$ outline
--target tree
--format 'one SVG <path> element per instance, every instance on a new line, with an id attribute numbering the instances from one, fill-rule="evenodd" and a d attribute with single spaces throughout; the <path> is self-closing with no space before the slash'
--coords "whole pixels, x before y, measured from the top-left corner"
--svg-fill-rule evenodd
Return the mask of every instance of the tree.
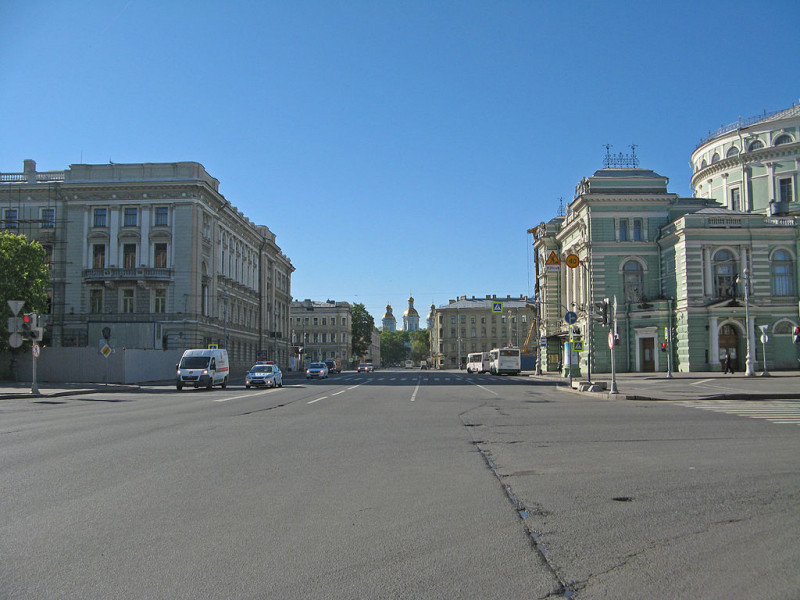
<path id="1" fill-rule="evenodd" d="M 430 336 L 428 330 L 422 330 L 410 332 L 411 352 L 411 359 L 418 362 L 419 361 L 428 359 L 430 356 Z"/>
<path id="2" fill-rule="evenodd" d="M 25 302 L 23 312 L 33 312 L 46 313 L 48 304 L 47 289 L 49 285 L 49 269 L 45 262 L 45 251 L 37 241 L 29 242 L 25 236 L 11 233 L 0 233 L 0 299 L 2 303 L 0 310 L 0 328 L 4 334 L 0 342 L 0 349 L 4 350 L 8 349 L 7 318 L 13 316 L 6 300 L 21 300 Z"/>
<path id="3" fill-rule="evenodd" d="M 366 355 L 371 345 L 371 338 L 373 330 L 375 329 L 373 317 L 367 311 L 364 304 L 357 303 L 352 305 L 351 310 L 351 341 L 352 354 L 354 358 Z"/>
<path id="4" fill-rule="evenodd" d="M 409 335 L 403 331 L 381 331 L 381 360 L 384 365 L 390 365 L 400 363 L 405 360 L 407 353 L 407 348 L 406 343 Z"/>

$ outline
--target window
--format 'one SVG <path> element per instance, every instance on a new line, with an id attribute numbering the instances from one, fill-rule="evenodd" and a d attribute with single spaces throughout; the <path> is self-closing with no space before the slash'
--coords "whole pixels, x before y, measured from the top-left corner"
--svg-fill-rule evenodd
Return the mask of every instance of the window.
<path id="1" fill-rule="evenodd" d="M 455 315 L 451 315 L 451 324 L 456 324 L 456 317 Z"/>
<path id="2" fill-rule="evenodd" d="M 729 148 L 726 154 L 726 157 L 733 157 L 738 155 L 739 151 L 738 147 L 734 146 L 730 147 L 732 148 Z"/>
<path id="3" fill-rule="evenodd" d="M 154 291 L 154 299 L 153 312 L 156 313 L 162 313 L 162 314 L 166 312 L 166 289 L 158 289 Z"/>
<path id="4" fill-rule="evenodd" d="M 315 326 L 319 324 L 318 322 L 318 318 L 316 317 L 314 317 L 313 320 L 313 325 L 315 325 Z"/>
<path id="5" fill-rule="evenodd" d="M 623 286 L 625 301 L 631 303 L 642 301 L 643 281 L 643 267 L 637 260 L 628 260 L 623 266 Z"/>
<path id="6" fill-rule="evenodd" d="M 167 268 L 167 243 L 155 243 L 154 246 L 154 268 Z"/>
<path id="7" fill-rule="evenodd" d="M 90 312 L 96 314 L 102 313 L 103 309 L 103 289 L 90 289 Z"/>
<path id="8" fill-rule="evenodd" d="M 321 325 L 325 326 L 327 323 L 327 319 L 326 317 L 322 317 L 321 321 Z"/>
<path id="9" fill-rule="evenodd" d="M 96 269 L 100 269 L 105 267 L 105 253 L 106 248 L 105 244 L 93 244 L 93 255 L 92 268 Z"/>
<path id="10" fill-rule="evenodd" d="M 461 314 L 460 319 L 461 324 L 466 324 L 466 315 L 462 315 Z"/>
<path id="11" fill-rule="evenodd" d="M 628 241 L 628 223 L 627 219 L 619 219 L 619 229 L 618 233 L 619 241 Z"/>
<path id="12" fill-rule="evenodd" d="M 17 209 L 6 209 L 4 212 L 4 225 L 6 229 L 18 229 L 18 213 Z"/>
<path id="13" fill-rule="evenodd" d="M 123 268 L 135 268 L 136 264 L 136 244 L 123 244 Z"/>
<path id="14" fill-rule="evenodd" d="M 793 323 L 787 320 L 783 320 L 775 324 L 773 328 L 773 333 L 777 335 L 782 334 L 788 335 L 793 333 L 794 327 Z"/>
<path id="15" fill-rule="evenodd" d="M 126 227 L 137 227 L 138 208 L 126 207 L 124 210 L 124 218 L 123 225 Z"/>
<path id="16" fill-rule="evenodd" d="M 134 289 L 121 289 L 122 301 L 121 312 L 126 313 L 134 313 Z"/>
<path id="17" fill-rule="evenodd" d="M 748 147 L 748 151 L 753 151 L 758 150 L 764 148 L 764 144 L 760 140 L 756 140 L 752 142 L 751 142 Z"/>
<path id="18" fill-rule="evenodd" d="M 739 212 L 740 208 L 740 187 L 730 189 L 730 210 Z"/>
<path id="19" fill-rule="evenodd" d="M 715 297 L 720 298 L 731 297 L 735 296 L 735 284 L 737 269 L 735 258 L 730 251 L 724 249 L 718 251 L 713 257 L 714 287 Z"/>
<path id="20" fill-rule="evenodd" d="M 783 178 L 779 180 L 780 202 L 792 202 L 793 198 L 793 188 L 792 184 L 793 182 L 791 178 Z"/>
<path id="21" fill-rule="evenodd" d="M 55 208 L 44 208 L 41 212 L 40 228 L 55 228 Z"/>
<path id="22" fill-rule="evenodd" d="M 642 219 L 633 219 L 633 241 L 642 241 L 643 237 L 642 236 Z"/>
<path id="23" fill-rule="evenodd" d="M 43 244 L 42 246 L 45 253 L 44 261 L 45 267 L 46 265 L 49 269 L 52 265 L 53 255 L 53 246 L 48 244 Z"/>
<path id="24" fill-rule="evenodd" d="M 471 337 L 473 338 L 477 337 L 476 327 L 472 327 L 471 330 Z"/>
<path id="25" fill-rule="evenodd" d="M 168 215 L 169 217 L 168 207 L 155 207 L 155 226 L 168 226 Z M 205 228 L 205 222 L 206 218 L 204 216 L 204 230 Z"/>
<path id="26" fill-rule="evenodd" d="M 774 142 L 774 146 L 777 146 L 785 144 L 789 144 L 793 142 L 793 141 L 790 135 L 786 134 L 782 134 L 776 138 Z"/>
<path id="27" fill-rule="evenodd" d="M 772 296 L 794 296 L 794 267 L 792 257 L 786 250 L 778 250 L 773 254 L 771 263 L 772 277 Z"/>
<path id="28" fill-rule="evenodd" d="M 712 164 L 716 163 L 720 161 L 720 156 L 716 151 L 712 157 L 711 162 Z"/>
<path id="29" fill-rule="evenodd" d="M 103 208 L 95 208 L 94 210 L 94 214 L 93 227 L 107 227 L 107 209 Z"/>
<path id="30" fill-rule="evenodd" d="M 330 336 L 330 342 L 332 343 L 336 343 L 336 333 L 331 333 Z"/>

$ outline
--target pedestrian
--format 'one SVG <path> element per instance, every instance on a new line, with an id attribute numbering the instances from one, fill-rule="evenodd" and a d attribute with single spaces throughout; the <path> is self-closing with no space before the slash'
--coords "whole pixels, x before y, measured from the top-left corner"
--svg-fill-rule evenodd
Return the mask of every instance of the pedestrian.
<path id="1" fill-rule="evenodd" d="M 732 362 L 732 358 L 729 351 L 726 351 L 725 360 L 724 358 L 725 370 L 725 374 L 734 374 L 734 371 Z"/>

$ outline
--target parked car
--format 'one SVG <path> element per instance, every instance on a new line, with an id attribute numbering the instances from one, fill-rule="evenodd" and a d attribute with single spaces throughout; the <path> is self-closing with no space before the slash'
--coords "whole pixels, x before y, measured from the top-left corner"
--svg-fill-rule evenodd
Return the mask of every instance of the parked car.
<path id="1" fill-rule="evenodd" d="M 328 368 L 326 364 L 322 362 L 316 362 L 310 364 L 306 372 L 306 379 L 317 378 L 321 379 L 323 378 L 327 378 L 329 373 Z"/>
<path id="2" fill-rule="evenodd" d="M 358 372 L 373 372 L 374 368 L 372 364 L 368 363 L 363 363 L 358 366 Z"/>
<path id="3" fill-rule="evenodd" d="M 325 363 L 328 368 L 329 373 L 340 373 L 341 371 L 340 367 L 337 366 L 337 362 L 333 360 L 326 360 Z"/>
<path id="4" fill-rule="evenodd" d="M 245 385 L 248 390 L 252 386 L 277 387 L 282 387 L 282 372 L 276 364 L 272 363 L 257 363 L 249 369 L 245 377 Z"/>

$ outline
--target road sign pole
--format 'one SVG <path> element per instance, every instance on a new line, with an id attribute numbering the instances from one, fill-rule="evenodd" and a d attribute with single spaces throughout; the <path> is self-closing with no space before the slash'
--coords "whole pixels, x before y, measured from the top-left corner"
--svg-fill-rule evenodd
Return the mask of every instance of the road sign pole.
<path id="1" fill-rule="evenodd" d="M 32 380 L 31 393 L 34 395 L 41 395 L 38 387 L 37 380 L 38 345 L 34 342 L 31 353 L 32 359 Z"/>

